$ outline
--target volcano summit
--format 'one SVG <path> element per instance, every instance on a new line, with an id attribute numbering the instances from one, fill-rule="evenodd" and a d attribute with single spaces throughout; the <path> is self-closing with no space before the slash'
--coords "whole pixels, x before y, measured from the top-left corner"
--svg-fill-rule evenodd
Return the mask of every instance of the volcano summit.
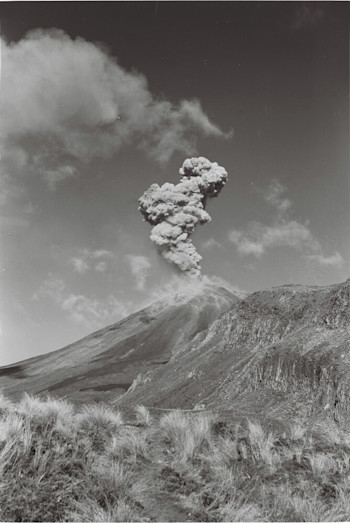
<path id="1" fill-rule="evenodd" d="M 210 327 L 219 316 L 233 307 L 240 301 L 239 297 L 222 288 L 211 285 L 191 285 L 187 291 L 161 300 L 115 324 L 102 329 L 62 349 L 8 366 L 0 368 L 0 386 L 6 394 L 16 397 L 25 392 L 36 394 L 51 394 L 79 401 L 100 400 L 108 401 L 121 395 L 132 385 L 134 379 L 141 373 L 167 365 L 174 355 L 181 351 L 203 331 Z"/>

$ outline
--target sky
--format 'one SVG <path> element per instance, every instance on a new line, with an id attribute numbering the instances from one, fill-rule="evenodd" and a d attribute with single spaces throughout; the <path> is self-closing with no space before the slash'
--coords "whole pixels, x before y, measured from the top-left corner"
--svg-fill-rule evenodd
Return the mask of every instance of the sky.
<path id="1" fill-rule="evenodd" d="M 229 178 L 218 197 L 208 200 L 206 209 L 212 220 L 196 227 L 190 239 L 200 255 L 203 279 L 248 293 L 284 284 L 330 285 L 348 279 L 349 253 L 349 11 L 347 2 L 67 2 L 0 2 L 1 41 L 0 126 L 1 168 L 0 189 L 0 253 L 1 275 L 0 328 L 0 365 L 5 365 L 60 348 L 131 313 L 188 283 L 173 264 L 167 263 L 149 238 L 152 228 L 138 211 L 138 200 L 151 184 L 179 183 L 179 170 L 187 158 L 204 157 L 226 169 Z"/>

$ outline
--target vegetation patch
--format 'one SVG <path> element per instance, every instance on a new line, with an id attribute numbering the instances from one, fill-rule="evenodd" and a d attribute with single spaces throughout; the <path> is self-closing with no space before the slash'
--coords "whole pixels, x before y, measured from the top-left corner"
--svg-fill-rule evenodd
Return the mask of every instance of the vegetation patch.
<path id="1" fill-rule="evenodd" d="M 77 407 L 63 400 L 37 398 L 26 395 L 16 404 L 0 396 L 0 521 L 164 521 L 231 521 L 350 521 L 350 434 L 329 421 L 315 424 L 311 427 L 292 425 L 282 433 L 268 430 L 253 420 L 240 422 L 198 412 L 171 411 L 160 416 L 151 415 L 150 410 L 140 405 L 135 408 L 127 424 L 121 413 L 103 404 L 94 404 Z"/>

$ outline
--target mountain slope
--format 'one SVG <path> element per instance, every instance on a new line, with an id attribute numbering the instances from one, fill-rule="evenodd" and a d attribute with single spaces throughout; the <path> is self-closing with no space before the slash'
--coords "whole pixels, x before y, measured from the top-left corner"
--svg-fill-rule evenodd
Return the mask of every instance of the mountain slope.
<path id="1" fill-rule="evenodd" d="M 142 404 L 150 407 L 228 410 L 242 416 L 305 420 L 317 416 L 329 416 L 337 421 L 346 421 L 350 416 L 350 279 L 344 283 L 325 287 L 289 285 L 256 292 L 244 298 L 237 297 L 223 288 L 207 285 L 185 295 L 180 294 L 142 310 L 63 349 L 0 369 L 0 388 L 14 398 L 24 392 L 49 394 L 67 397 L 75 401 L 87 401 L 104 400 L 119 406 Z"/>
<path id="2" fill-rule="evenodd" d="M 117 404 L 124 404 L 142 402 L 146 405 L 171 408 L 209 408 L 234 410 L 245 415 L 260 416 L 261 412 L 279 418 L 305 418 L 323 412 L 337 420 L 348 418 L 350 393 L 350 306 L 349 280 L 342 284 L 325 287 L 297 286 L 284 286 L 254 293 L 215 320 L 206 330 L 201 332 L 175 355 L 166 366 L 140 376 L 126 394 L 118 400 Z"/>
<path id="3" fill-rule="evenodd" d="M 140 372 L 164 366 L 172 356 L 200 332 L 206 329 L 220 315 L 238 303 L 240 299 L 226 290 L 212 285 L 205 285 L 195 289 L 190 288 L 186 292 L 161 301 L 134 314 L 115 324 L 100 330 L 62 349 L 8 366 L 0 368 L 0 388 L 12 397 L 18 397 L 22 392 L 35 393 L 48 393 L 78 401 L 107 400 L 111 397 L 117 397 L 126 391 Z"/>

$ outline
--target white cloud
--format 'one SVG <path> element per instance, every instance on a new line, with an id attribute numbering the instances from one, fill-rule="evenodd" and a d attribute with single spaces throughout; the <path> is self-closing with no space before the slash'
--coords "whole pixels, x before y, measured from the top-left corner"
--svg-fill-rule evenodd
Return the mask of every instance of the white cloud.
<path id="1" fill-rule="evenodd" d="M 81 258 L 75 257 L 71 259 L 71 264 L 73 265 L 74 271 L 80 273 L 78 274 L 83 274 L 87 272 L 89 268 L 89 266 L 87 262 L 83 259 Z"/>
<path id="2" fill-rule="evenodd" d="M 328 267 L 332 267 L 340 269 L 342 268 L 345 262 L 345 261 L 341 255 L 338 251 L 333 255 L 328 257 L 321 254 L 307 255 L 306 258 L 311 261 L 317 263 L 322 266 Z"/>
<path id="3" fill-rule="evenodd" d="M 38 29 L 28 33 L 20 42 L 8 44 L 2 40 L 1 111 L 2 115 L 1 138 L 6 145 L 3 149 L 7 163 L 13 166 L 13 155 L 21 156 L 22 170 L 39 174 L 53 190 L 58 182 L 75 175 L 80 164 L 96 157 L 104 158 L 114 154 L 123 146 L 132 143 L 145 151 L 160 162 L 166 162 L 176 150 L 187 154 L 195 152 L 195 143 L 198 134 L 216 137 L 228 137 L 206 116 L 198 100 L 182 100 L 176 105 L 169 101 L 156 99 L 149 90 L 146 78 L 139 72 L 126 70 L 118 64 L 117 60 L 98 46 L 81 38 L 72 39 L 62 31 L 57 29 L 47 30 Z"/>
<path id="4" fill-rule="evenodd" d="M 57 184 L 66 179 L 70 178 L 76 174 L 76 168 L 70 165 L 63 165 L 58 167 L 54 170 L 46 170 L 42 172 L 42 178 L 46 181 L 48 185 L 51 190 L 55 190 Z M 39 160 L 39 170 L 40 168 L 40 158 Z"/>
<path id="5" fill-rule="evenodd" d="M 113 295 L 109 295 L 103 300 L 88 297 L 84 295 L 70 292 L 63 280 L 50 275 L 48 279 L 43 284 L 39 290 L 32 298 L 38 300 L 45 298 L 50 298 L 65 312 L 72 321 L 86 326 L 92 329 L 102 327 L 110 323 L 115 322 L 125 317 L 133 311 L 129 303 L 122 302 Z"/>
<path id="6" fill-rule="evenodd" d="M 32 215 L 36 213 L 36 209 L 34 205 L 30 202 L 29 202 L 25 204 L 24 204 L 22 208 L 22 212 L 25 214 L 30 215 Z"/>
<path id="7" fill-rule="evenodd" d="M 275 209 L 275 214 L 270 225 L 263 224 L 255 221 L 250 222 L 244 230 L 233 229 L 229 233 L 229 239 L 236 247 L 240 255 L 252 255 L 259 259 L 268 250 L 277 247 L 285 246 L 298 250 L 308 259 L 325 266 L 332 266 L 340 268 L 344 260 L 338 252 L 332 256 L 326 257 L 323 252 L 323 249 L 319 241 L 315 238 L 310 229 L 308 221 L 304 224 L 289 218 L 289 211 L 293 203 L 283 196 L 287 189 L 277 180 L 273 180 L 262 194 L 265 201 Z"/>
<path id="8" fill-rule="evenodd" d="M 207 240 L 203 242 L 202 241 L 202 245 L 203 249 L 222 248 L 222 245 L 216 240 L 212 237 Z"/>
<path id="9" fill-rule="evenodd" d="M 14 184 L 12 179 L 10 175 L 2 170 L 0 178 L 0 209 L 2 209 L 6 206 L 11 205 L 19 201 L 23 196 L 23 190 L 19 187 Z"/>
<path id="10" fill-rule="evenodd" d="M 149 152 L 161 163 L 166 163 L 175 151 L 180 151 L 188 155 L 196 153 L 196 138 L 198 133 L 202 133 L 207 136 L 231 138 L 231 133 L 225 134 L 215 125 L 208 118 L 203 111 L 199 100 L 185 101 L 180 102 L 178 106 L 174 106 L 169 102 L 164 101 L 156 103 L 153 108 L 149 123 L 151 124 L 150 134 L 144 136 L 141 142 L 142 148 Z"/>
<path id="11" fill-rule="evenodd" d="M 232 230 L 229 234 L 229 238 L 236 246 L 239 253 L 245 255 L 252 254 L 259 258 L 265 253 L 267 249 L 279 246 L 287 246 L 301 250 L 305 248 L 311 249 L 312 251 L 319 248 L 319 243 L 313 236 L 307 225 L 302 224 L 295 221 L 288 221 L 282 220 L 269 226 L 256 222 L 250 222 L 246 231 Z"/>
<path id="12" fill-rule="evenodd" d="M 290 200 L 286 198 L 282 198 L 282 195 L 287 191 L 286 187 L 281 184 L 277 179 L 273 179 L 264 193 L 264 198 L 266 202 L 267 202 L 279 211 L 283 216 L 290 207 L 292 204 Z"/>
<path id="13" fill-rule="evenodd" d="M 92 251 L 88 249 L 84 249 L 84 253 L 86 253 L 86 256 L 97 259 L 102 258 L 113 258 L 114 254 L 110 251 L 101 249 L 102 250 L 98 250 Z"/>
<path id="14" fill-rule="evenodd" d="M 149 294 L 143 305 L 145 307 L 151 305 L 155 305 L 155 310 L 159 310 L 161 307 L 184 303 L 189 299 L 193 298 L 206 292 L 209 286 L 216 286 L 223 287 L 233 293 L 242 298 L 246 296 L 247 292 L 232 284 L 222 278 L 215 276 L 209 276 L 205 275 L 198 278 L 192 278 L 180 273 L 179 275 L 173 275 L 165 282 L 155 285 Z"/>
<path id="15" fill-rule="evenodd" d="M 95 270 L 102 273 L 107 271 L 108 267 L 106 262 L 104 261 L 99 261 L 95 266 Z"/>
<path id="16" fill-rule="evenodd" d="M 2 233 L 6 230 L 13 234 L 14 229 L 20 229 L 27 228 L 30 223 L 31 216 L 34 212 L 34 208 L 30 203 L 26 202 L 26 194 L 24 190 L 16 184 L 9 174 L 0 168 L 0 232 Z M 5 240 L 5 236 L 3 236 L 2 240 Z"/>
<path id="17" fill-rule="evenodd" d="M 166 305 L 179 304 L 204 292 L 207 287 L 213 285 L 223 287 L 243 298 L 247 293 L 238 287 L 232 285 L 224 279 L 214 276 L 206 276 L 196 279 L 186 277 L 182 275 L 174 275 L 165 283 L 154 286 L 143 301 L 136 303 L 118 300 L 112 293 L 104 299 L 91 298 L 85 295 L 71 292 L 63 280 L 50 274 L 39 289 L 33 296 L 33 300 L 40 301 L 44 299 L 52 300 L 73 322 L 83 325 L 92 329 L 101 328 L 110 323 L 116 322 L 138 310 L 151 305 L 155 306 L 156 310 Z"/>
<path id="18" fill-rule="evenodd" d="M 79 250 L 79 255 L 70 259 L 70 263 L 73 267 L 74 271 L 80 274 L 85 274 L 88 270 L 92 269 L 98 272 L 106 272 L 108 269 L 108 261 L 114 258 L 113 253 L 107 250 L 91 250 L 86 248 Z"/>
<path id="19" fill-rule="evenodd" d="M 136 280 L 136 288 L 139 290 L 143 290 L 145 285 L 149 270 L 151 268 L 151 264 L 148 258 L 144 256 L 139 255 L 127 255 L 126 257 L 128 261 L 130 268 L 131 272 Z"/>

